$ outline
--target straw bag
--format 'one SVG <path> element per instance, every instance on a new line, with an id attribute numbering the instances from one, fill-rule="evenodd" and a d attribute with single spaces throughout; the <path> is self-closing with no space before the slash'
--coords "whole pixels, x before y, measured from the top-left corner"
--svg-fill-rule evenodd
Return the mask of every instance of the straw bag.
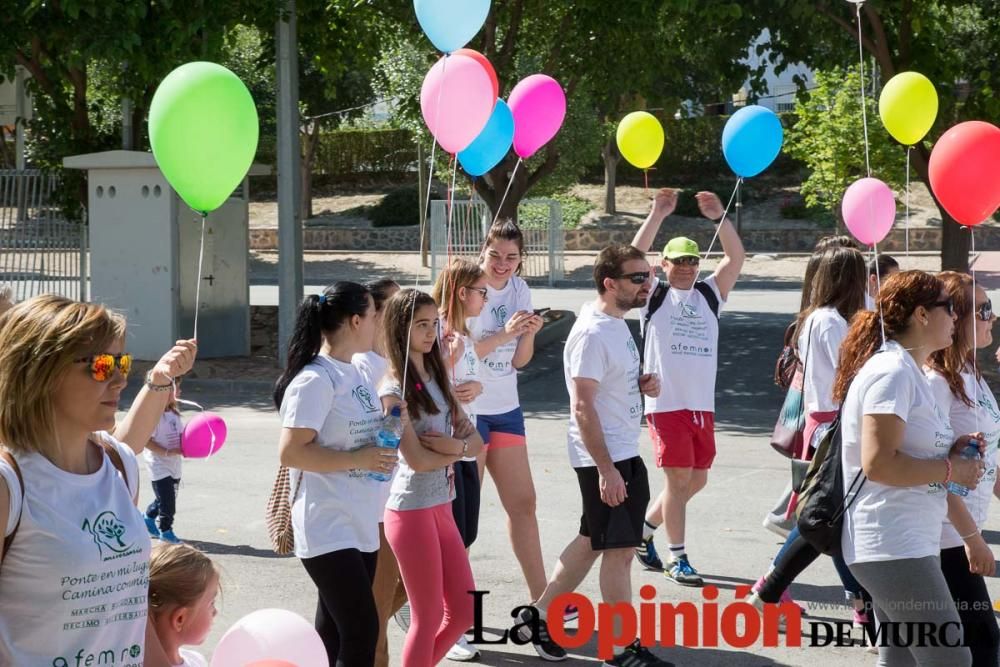
<path id="1" fill-rule="evenodd" d="M 291 508 L 293 500 L 298 494 L 304 472 L 300 471 L 294 494 L 290 494 L 290 480 L 291 472 L 288 467 L 281 465 L 278 470 L 267 505 L 265 515 L 266 527 L 273 551 L 279 555 L 287 555 L 294 552 L 294 536 L 291 521 Z"/>

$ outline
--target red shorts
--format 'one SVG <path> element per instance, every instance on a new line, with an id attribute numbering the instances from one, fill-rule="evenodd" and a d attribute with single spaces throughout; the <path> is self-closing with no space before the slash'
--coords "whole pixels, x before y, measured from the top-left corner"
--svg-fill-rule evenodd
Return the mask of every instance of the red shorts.
<path id="1" fill-rule="evenodd" d="M 656 452 L 656 465 L 661 468 L 667 467 L 705 469 L 710 468 L 716 454 L 716 447 L 714 433 L 714 414 L 710 412 L 680 410 L 655 413 L 646 415 Z"/>

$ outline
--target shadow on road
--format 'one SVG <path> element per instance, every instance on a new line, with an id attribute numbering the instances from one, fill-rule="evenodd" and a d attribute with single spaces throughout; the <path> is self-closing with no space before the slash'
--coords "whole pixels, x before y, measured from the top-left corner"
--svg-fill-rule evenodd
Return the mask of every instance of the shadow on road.
<path id="1" fill-rule="evenodd" d="M 271 559 L 286 558 L 286 556 L 282 556 L 269 549 L 261 549 L 245 545 L 230 545 L 213 542 L 190 540 L 184 542 L 208 555 L 236 555 Z"/>

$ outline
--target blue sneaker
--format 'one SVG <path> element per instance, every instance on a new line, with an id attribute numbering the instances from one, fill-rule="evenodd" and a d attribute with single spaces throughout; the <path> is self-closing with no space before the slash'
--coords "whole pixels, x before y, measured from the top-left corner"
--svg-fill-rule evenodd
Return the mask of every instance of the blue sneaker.
<path id="1" fill-rule="evenodd" d="M 689 563 L 686 554 L 671 562 L 664 571 L 664 575 L 667 579 L 671 580 L 680 585 L 691 587 L 700 587 L 704 585 L 704 582 L 695 569 Z"/>
<path id="2" fill-rule="evenodd" d="M 636 558 L 644 568 L 648 570 L 663 571 L 663 564 L 655 548 L 652 535 L 648 539 L 644 539 L 642 544 L 634 549 Z"/>
<path id="3" fill-rule="evenodd" d="M 182 544 L 181 540 L 177 538 L 172 529 L 170 530 L 160 532 L 159 540 L 160 539 L 171 544 Z"/>
<path id="4" fill-rule="evenodd" d="M 161 534 L 156 524 L 155 519 L 148 516 L 143 515 L 144 521 L 148 531 L 151 537 L 156 538 L 160 538 Z"/>

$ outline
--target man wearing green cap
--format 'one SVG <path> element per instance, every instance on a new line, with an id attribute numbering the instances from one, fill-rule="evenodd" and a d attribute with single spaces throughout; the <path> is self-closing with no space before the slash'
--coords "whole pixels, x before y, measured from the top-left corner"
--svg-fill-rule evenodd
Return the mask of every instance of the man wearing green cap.
<path id="1" fill-rule="evenodd" d="M 700 250 L 697 242 L 685 237 L 672 238 L 664 247 L 661 264 L 666 280 L 659 282 L 642 312 L 645 372 L 659 373 L 662 388 L 658 397 L 646 397 L 644 407 L 656 453 L 656 464 L 665 472 L 665 488 L 649 507 L 645 521 L 643 544 L 636 548 L 636 557 L 647 569 L 663 569 L 665 577 L 684 586 L 701 586 L 704 582 L 688 561 L 685 547 L 686 505 L 707 483 L 708 471 L 715 457 L 714 416 L 719 330 L 717 313 L 737 281 L 746 253 L 734 226 L 724 217 L 724 209 L 717 195 L 700 191 L 696 196 L 701 214 L 718 224 L 718 238 L 724 255 L 711 275 L 699 281 Z M 677 192 L 665 188 L 657 193 L 650 214 L 635 236 L 632 245 L 648 253 L 664 219 L 676 208 Z M 671 557 L 664 568 L 653 544 L 653 533 L 661 523 L 665 524 Z"/>

